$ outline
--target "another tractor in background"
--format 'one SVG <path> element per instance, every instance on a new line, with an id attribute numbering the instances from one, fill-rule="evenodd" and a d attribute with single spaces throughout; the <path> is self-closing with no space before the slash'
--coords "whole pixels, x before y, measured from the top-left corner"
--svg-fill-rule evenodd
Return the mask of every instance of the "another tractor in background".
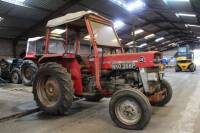
<path id="1" fill-rule="evenodd" d="M 36 37 L 32 38 L 29 38 L 27 43 L 26 56 L 24 58 L 23 65 L 22 63 L 21 71 L 22 83 L 27 86 L 31 86 L 33 82 L 35 75 L 38 69 L 38 62 L 39 58 L 43 56 L 44 52 L 44 49 L 45 37 Z M 49 50 L 53 52 L 54 53 L 64 53 L 63 48 L 64 48 L 63 43 L 64 45 L 64 40 L 62 39 L 60 39 L 53 37 L 52 36 L 49 42 L 50 43 Z"/>
<path id="2" fill-rule="evenodd" d="M 194 54 L 189 48 L 189 46 L 184 46 L 186 47 L 178 47 L 178 49 L 175 55 L 176 61 L 175 72 L 186 71 L 194 72 L 196 69 L 196 64 L 194 62 Z"/>
<path id="3" fill-rule="evenodd" d="M 0 62 L 1 75 L 0 75 L 2 79 L 7 80 L 5 81 L 11 82 L 15 84 L 17 84 L 21 83 L 22 79 L 21 81 L 21 74 L 20 72 L 21 66 L 23 62 L 23 60 L 21 59 L 12 58 L 8 59 L 1 59 Z"/>

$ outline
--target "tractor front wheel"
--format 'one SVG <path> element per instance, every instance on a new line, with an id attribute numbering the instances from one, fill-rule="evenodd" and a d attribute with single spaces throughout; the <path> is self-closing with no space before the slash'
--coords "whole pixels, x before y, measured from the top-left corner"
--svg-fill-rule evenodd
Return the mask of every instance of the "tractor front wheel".
<path id="1" fill-rule="evenodd" d="M 56 63 L 45 63 L 47 64 L 42 64 L 37 73 L 35 79 L 33 83 L 33 91 L 34 99 L 39 107 L 40 107 L 40 109 L 49 114 L 60 115 L 62 115 L 71 107 L 74 95 L 74 91 L 73 90 L 71 76 L 67 71 L 67 69 Z"/>
<path id="2" fill-rule="evenodd" d="M 163 91 L 162 96 L 163 94 L 163 97 L 161 101 L 155 102 L 151 102 L 151 105 L 156 106 L 164 106 L 165 105 L 171 100 L 173 91 L 172 90 L 171 86 L 168 81 L 167 82 L 164 78 L 161 82 L 161 89 L 159 90 Z"/>
<path id="3" fill-rule="evenodd" d="M 144 94 L 139 91 L 135 89 L 131 88 L 132 89 L 125 89 L 119 90 L 114 93 L 112 97 L 109 105 L 109 109 L 110 115 L 113 121 L 120 127 L 125 129 L 138 130 L 143 129 L 149 122 L 151 118 L 151 112 L 152 114 L 151 106 L 148 100 Z"/>
<path id="4" fill-rule="evenodd" d="M 21 71 L 22 83 L 27 86 L 31 86 L 35 77 L 35 75 L 38 69 L 37 65 L 31 60 L 25 60 L 22 65 L 21 67 Z"/>
<path id="5" fill-rule="evenodd" d="M 11 82 L 15 84 L 20 84 L 21 82 L 21 77 L 20 70 L 18 68 L 14 68 L 11 73 Z"/>

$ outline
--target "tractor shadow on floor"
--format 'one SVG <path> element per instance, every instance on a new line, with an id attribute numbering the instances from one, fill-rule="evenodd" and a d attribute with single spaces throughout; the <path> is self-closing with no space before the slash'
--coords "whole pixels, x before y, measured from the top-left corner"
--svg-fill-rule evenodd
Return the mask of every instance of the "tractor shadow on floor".
<path id="1" fill-rule="evenodd" d="M 99 103 L 89 102 L 82 100 L 74 102 L 73 101 L 72 107 L 63 115 L 50 115 L 42 111 L 37 112 L 37 113 L 26 116 L 17 120 L 18 121 L 25 121 L 40 120 L 55 120 L 68 117 L 70 118 L 79 113 L 81 113 L 85 111 L 90 110 L 92 108 L 93 108 L 99 104 L 101 104 L 101 102 Z"/>

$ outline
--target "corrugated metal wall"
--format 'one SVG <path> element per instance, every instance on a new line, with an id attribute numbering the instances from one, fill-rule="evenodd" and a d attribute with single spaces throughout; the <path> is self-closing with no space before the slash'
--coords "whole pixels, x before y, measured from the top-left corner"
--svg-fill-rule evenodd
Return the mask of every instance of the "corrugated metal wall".
<path id="1" fill-rule="evenodd" d="M 0 60 L 2 58 L 6 58 L 13 57 L 14 54 L 13 53 L 14 50 L 12 49 L 14 49 L 12 41 L 8 40 L 6 40 L 0 39 Z"/>
<path id="2" fill-rule="evenodd" d="M 164 50 L 163 55 L 169 57 L 173 57 L 177 51 L 177 49 L 172 49 L 174 50 L 165 51 Z"/>

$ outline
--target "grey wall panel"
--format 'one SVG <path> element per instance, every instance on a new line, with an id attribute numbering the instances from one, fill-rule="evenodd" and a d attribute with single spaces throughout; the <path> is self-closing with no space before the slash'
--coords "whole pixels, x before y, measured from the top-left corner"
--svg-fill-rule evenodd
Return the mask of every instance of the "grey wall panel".
<path id="1" fill-rule="evenodd" d="M 0 39 L 0 59 L 3 58 L 7 58 L 15 56 L 14 55 L 13 50 L 14 52 L 13 48 L 14 49 L 12 41 L 8 40 L 6 40 Z"/>
<path id="2" fill-rule="evenodd" d="M 174 50 L 164 51 L 163 54 L 164 56 L 173 57 L 175 54 L 177 50 L 176 49 Z"/>

